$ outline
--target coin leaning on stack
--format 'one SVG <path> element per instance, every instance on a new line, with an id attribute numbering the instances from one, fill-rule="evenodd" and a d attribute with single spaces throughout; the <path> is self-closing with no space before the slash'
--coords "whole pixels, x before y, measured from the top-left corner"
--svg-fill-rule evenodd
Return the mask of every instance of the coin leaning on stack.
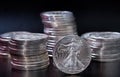
<path id="1" fill-rule="evenodd" d="M 48 36 L 47 43 L 47 50 L 49 54 L 49 56 L 53 56 L 52 55 L 55 45 L 60 38 L 64 36 L 72 34 L 76 34 L 76 25 L 75 25 L 73 13 L 69 11 L 47 11 L 49 12 L 44 12 L 40 14 L 42 19 L 42 21 L 44 25 L 44 34 L 45 32 Z"/>
<path id="2" fill-rule="evenodd" d="M 105 61 L 106 62 L 110 61 L 119 60 L 120 58 L 120 51 L 119 53 L 120 47 L 120 33 L 118 32 L 89 32 L 84 34 L 80 37 L 86 40 L 86 43 L 87 41 L 89 46 L 90 46 L 92 52 L 92 56 L 94 60 L 101 61 Z"/>
<path id="3" fill-rule="evenodd" d="M 47 35 L 40 33 L 25 33 L 21 34 L 14 34 L 14 35 L 9 43 L 9 49 L 11 56 L 11 63 L 13 68 L 20 70 L 34 70 L 46 68 L 49 64 L 49 60 L 48 53 L 46 50 L 46 41 Z"/>

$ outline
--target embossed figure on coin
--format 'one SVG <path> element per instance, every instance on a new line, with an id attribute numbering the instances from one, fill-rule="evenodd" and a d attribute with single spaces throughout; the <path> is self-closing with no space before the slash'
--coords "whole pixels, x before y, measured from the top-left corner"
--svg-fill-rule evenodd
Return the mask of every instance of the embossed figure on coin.
<path id="1" fill-rule="evenodd" d="M 76 43 L 77 41 L 75 38 L 72 38 L 71 42 L 65 45 L 65 44 L 60 45 L 66 47 L 66 50 L 65 49 L 60 50 L 60 52 L 62 52 L 62 50 L 70 53 L 69 54 L 65 60 L 63 60 L 62 64 L 65 67 L 76 69 L 79 67 L 79 68 L 83 68 L 84 66 L 81 61 L 78 60 L 77 55 L 78 53 L 80 53 L 79 48 L 80 48 L 80 45 Z M 61 49 L 61 48 L 60 48 Z M 74 67 L 74 68 L 73 67 Z M 76 67 L 77 67 L 77 68 Z"/>
<path id="2" fill-rule="evenodd" d="M 69 35 L 64 37 L 56 43 L 55 49 L 53 53 L 53 59 L 56 65 L 57 68 L 58 66 L 58 69 L 65 73 L 72 74 L 76 74 L 82 72 L 89 64 L 91 60 L 91 57 L 89 47 L 87 47 L 86 43 L 82 40 L 76 35 Z"/>

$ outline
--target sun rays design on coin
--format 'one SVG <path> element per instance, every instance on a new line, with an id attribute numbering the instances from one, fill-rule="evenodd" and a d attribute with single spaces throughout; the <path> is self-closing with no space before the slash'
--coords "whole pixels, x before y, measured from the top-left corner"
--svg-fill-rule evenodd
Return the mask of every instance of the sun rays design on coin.
<path id="1" fill-rule="evenodd" d="M 67 36 L 66 36 L 59 40 L 56 44 L 53 54 L 53 59 L 55 63 L 57 68 L 63 72 L 65 73 L 72 74 L 76 74 L 81 72 L 86 69 L 86 68 L 89 64 L 91 60 L 91 54 L 89 46 L 88 48 L 86 42 L 83 41 L 85 40 L 81 40 L 79 36 L 75 35 L 69 35 Z"/>

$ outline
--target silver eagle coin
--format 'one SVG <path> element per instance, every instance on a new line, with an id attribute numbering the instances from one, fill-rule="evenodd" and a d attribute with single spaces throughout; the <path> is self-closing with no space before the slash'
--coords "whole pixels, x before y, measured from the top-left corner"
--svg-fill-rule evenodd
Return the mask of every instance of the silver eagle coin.
<path id="1" fill-rule="evenodd" d="M 87 68 L 91 61 L 91 55 L 90 48 L 88 47 L 86 42 L 83 41 L 85 40 L 80 39 L 79 36 L 75 35 L 69 35 L 67 36 L 66 36 L 59 40 L 56 44 L 53 54 L 53 59 L 55 64 L 58 69 L 65 73 L 70 74 L 76 74 L 81 72 Z"/>

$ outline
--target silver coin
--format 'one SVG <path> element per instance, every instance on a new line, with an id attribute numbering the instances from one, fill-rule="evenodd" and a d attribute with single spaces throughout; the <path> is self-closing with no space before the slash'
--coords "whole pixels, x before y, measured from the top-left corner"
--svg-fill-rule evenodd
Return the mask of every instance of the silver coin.
<path id="1" fill-rule="evenodd" d="M 55 32 L 53 33 L 63 31 L 69 32 L 73 32 L 71 31 L 76 32 L 76 27 L 68 26 L 67 27 L 59 28 L 46 28 L 45 26 L 44 31 L 44 33 L 48 34 L 52 34 L 50 33 Z"/>
<path id="2" fill-rule="evenodd" d="M 21 59 L 26 60 L 24 59 L 32 60 L 37 59 L 41 59 L 41 57 L 48 57 L 48 53 L 46 52 L 44 53 L 32 56 L 19 55 L 12 55 L 11 54 L 12 58 L 19 59 L 23 60 Z"/>
<path id="3" fill-rule="evenodd" d="M 14 37 L 14 34 L 19 34 L 26 33 L 30 33 L 26 31 L 15 31 L 13 32 L 9 32 L 1 34 L 0 37 L 4 39 L 10 40 L 13 35 Z"/>
<path id="4" fill-rule="evenodd" d="M 55 48 L 53 47 L 47 47 L 47 50 L 53 50 Z"/>
<path id="5" fill-rule="evenodd" d="M 44 34 L 45 32 L 48 36 L 47 41 L 48 41 L 47 44 L 47 51 L 51 51 L 48 53 L 53 54 L 51 53 L 50 52 L 54 51 L 50 48 L 55 46 L 50 43 L 55 43 L 64 36 L 72 34 L 76 34 L 76 25 L 74 21 L 75 19 L 72 12 L 68 11 L 47 11 L 49 12 L 44 12 L 40 14 L 42 19 L 42 23 L 44 24 Z"/>
<path id="6" fill-rule="evenodd" d="M 19 61 L 15 59 L 14 61 L 12 58 L 12 62 L 16 63 L 17 64 L 28 65 L 32 64 L 30 65 L 38 64 L 36 63 L 41 64 L 45 62 L 49 62 L 49 58 L 42 58 L 42 59 L 31 61 Z"/>
<path id="7" fill-rule="evenodd" d="M 47 43 L 51 42 L 49 43 L 56 43 L 56 41 L 54 40 L 49 40 L 48 38 Z"/>
<path id="8" fill-rule="evenodd" d="M 16 31 L 14 32 L 10 32 L 4 33 L 0 35 L 0 45 L 2 46 L 6 46 L 7 47 L 9 42 L 15 33 L 28 33 L 30 32 L 22 31 Z"/>
<path id="9" fill-rule="evenodd" d="M 35 42 L 37 43 L 34 42 L 34 44 L 32 41 L 31 45 L 29 42 L 29 44 L 26 42 L 25 42 L 20 45 L 21 44 L 15 44 L 10 41 L 9 44 L 10 49 L 11 48 L 18 49 L 37 49 L 42 50 L 46 48 L 46 39 L 42 40 L 37 42 L 39 43 Z"/>
<path id="10" fill-rule="evenodd" d="M 12 60 L 13 63 L 21 65 L 34 65 L 32 66 L 36 65 L 40 65 L 45 64 L 49 62 L 49 59 L 42 59 L 44 60 L 34 61 L 28 61 L 30 62 L 24 61 L 18 61 Z"/>
<path id="11" fill-rule="evenodd" d="M 23 67 L 26 66 L 35 66 L 40 65 L 38 66 L 42 65 L 41 66 L 48 64 L 46 63 L 49 63 L 49 58 L 43 58 L 45 59 L 41 59 L 32 61 L 28 60 L 30 61 L 19 61 L 18 59 L 16 60 L 17 59 L 13 60 L 12 58 L 12 62 L 15 64 L 22 65 Z"/>
<path id="12" fill-rule="evenodd" d="M 47 30 L 45 31 L 49 30 L 47 31 L 60 31 L 64 30 L 64 31 L 68 30 L 68 31 L 76 29 L 75 30 L 77 29 L 75 28 L 75 26 L 76 28 L 75 23 L 71 22 L 66 22 L 65 20 L 63 24 L 63 22 L 43 22 L 45 28 L 43 28 Z"/>
<path id="13" fill-rule="evenodd" d="M 90 48 L 88 47 L 86 42 L 83 41 L 85 40 L 80 39 L 79 36 L 75 35 L 69 35 L 62 38 L 62 39 L 57 42 L 53 53 L 53 59 L 57 68 L 63 72 L 65 73 L 72 74 L 76 74 L 81 72 L 87 68 L 87 67 L 90 63 L 91 59 L 91 55 Z"/>
<path id="14" fill-rule="evenodd" d="M 22 65 L 16 64 L 12 62 L 11 61 L 12 67 L 12 68 L 20 70 L 35 70 L 47 68 L 49 65 L 49 61 L 47 64 L 43 65 Z"/>
<path id="15" fill-rule="evenodd" d="M 75 34 L 75 31 L 63 31 L 61 32 L 50 32 L 46 33 L 49 35 L 58 36 L 64 36 L 68 34 Z"/>
<path id="16" fill-rule="evenodd" d="M 17 61 L 12 61 L 13 63 L 21 65 L 40 65 L 47 64 L 49 61 L 49 59 L 47 59 L 43 60 L 39 61 L 41 60 L 37 61 L 25 62 L 27 61 L 23 62 Z"/>
<path id="17" fill-rule="evenodd" d="M 66 35 L 62 36 L 59 36 L 49 35 L 48 36 L 47 40 L 55 40 L 56 43 L 59 39 L 60 39 Z M 70 34 L 69 33 L 69 35 L 70 35 Z"/>
<path id="18" fill-rule="evenodd" d="M 9 47 L 8 49 L 9 43 L 9 42 L 13 36 L 14 33 L 28 33 L 30 32 L 20 31 L 16 31 L 14 32 L 10 32 L 4 33 L 0 35 L 0 53 L 9 54 L 10 56 L 9 51 Z"/>
<path id="19" fill-rule="evenodd" d="M 10 59 L 11 57 L 9 53 L 1 53 L 0 51 L 0 58 L 6 58 Z"/>
<path id="20" fill-rule="evenodd" d="M 53 45 L 53 46 L 57 43 L 48 42 L 47 41 L 47 45 Z"/>
<path id="21" fill-rule="evenodd" d="M 115 54 L 105 55 L 98 56 L 100 55 L 96 55 L 94 58 L 94 60 L 100 61 L 103 62 L 108 62 L 120 60 L 120 53 Z"/>
<path id="22" fill-rule="evenodd" d="M 115 59 L 115 55 L 112 60 L 112 57 L 105 56 L 105 55 L 109 55 L 113 56 L 113 55 L 119 54 L 120 44 L 120 33 L 118 32 L 91 32 L 84 34 L 80 37 L 86 39 L 86 41 L 87 41 L 89 46 L 90 46 L 92 51 L 93 59 L 100 61 L 110 61 L 111 58 L 111 62 L 112 61 L 118 59 L 117 55 L 116 58 L 117 59 Z"/>
<path id="23" fill-rule="evenodd" d="M 63 33 L 51 33 L 51 35 L 56 36 L 64 36 L 74 34 L 76 34 L 76 32 L 71 31 L 73 32 L 64 32 L 63 30 Z"/>
<path id="24" fill-rule="evenodd" d="M 47 45 L 47 47 L 55 48 L 54 47 L 56 46 L 52 45 Z"/>
<path id="25" fill-rule="evenodd" d="M 36 62 L 47 61 L 49 61 L 49 57 L 48 56 L 44 56 L 39 58 L 34 59 L 36 58 L 32 59 L 34 58 L 30 59 L 32 58 L 27 57 L 27 59 L 21 58 L 12 57 L 11 59 L 13 62 L 24 63 L 30 63 L 34 62 L 32 63 Z"/>
<path id="26" fill-rule="evenodd" d="M 42 21 L 47 21 L 58 22 L 56 21 L 60 22 L 67 19 L 67 21 L 71 21 L 75 20 L 74 19 L 72 12 L 68 11 L 47 11 L 49 12 L 44 12 L 40 14 L 42 19 Z M 68 19 L 69 19 L 70 20 L 68 20 Z"/>
<path id="27" fill-rule="evenodd" d="M 7 46 L 0 46 L 0 52 L 4 52 L 9 53 L 8 50 L 9 50 Z"/>
<path id="28" fill-rule="evenodd" d="M 21 56 L 25 55 L 23 56 L 32 56 L 41 54 L 46 52 L 46 50 L 42 50 L 34 49 L 20 49 L 22 50 L 18 49 L 14 49 L 9 47 L 9 51 L 11 55 L 16 55 Z"/>
<path id="29" fill-rule="evenodd" d="M 37 44 L 38 45 L 40 43 L 41 39 L 46 39 L 47 37 L 47 35 L 43 34 L 36 34 L 30 33 L 32 34 L 21 34 L 17 35 L 19 34 L 13 36 L 15 37 L 12 38 L 12 42 L 16 43 L 20 45 L 26 42 L 31 45 L 31 44 L 34 45 L 32 44 Z"/>
<path id="30" fill-rule="evenodd" d="M 47 35 L 46 35 L 42 33 L 30 33 L 22 32 L 24 33 L 17 32 L 19 33 L 13 33 L 12 36 L 11 40 L 9 42 L 9 49 L 11 56 L 11 62 L 13 63 L 12 66 L 13 68 L 26 70 L 26 69 L 29 70 L 33 70 L 46 67 L 48 66 L 49 62 L 48 52 L 46 50 L 46 41 Z M 42 61 L 47 61 L 48 63 L 48 64 L 44 62 Z"/>
<path id="31" fill-rule="evenodd" d="M 11 61 L 18 64 L 29 64 L 42 63 L 44 61 L 49 61 L 49 58 L 47 57 L 43 57 L 42 59 L 42 56 L 39 60 L 38 58 L 36 59 L 21 59 L 13 58 L 12 56 Z"/>

